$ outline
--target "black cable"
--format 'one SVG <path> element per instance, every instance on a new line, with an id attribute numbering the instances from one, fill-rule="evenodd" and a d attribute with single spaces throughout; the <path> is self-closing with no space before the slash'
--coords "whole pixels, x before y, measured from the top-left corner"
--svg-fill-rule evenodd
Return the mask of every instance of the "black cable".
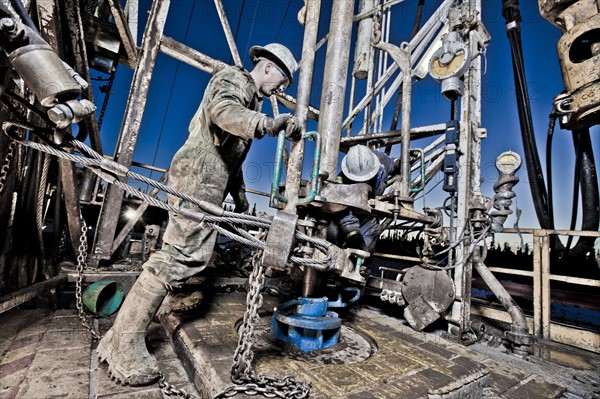
<path id="1" fill-rule="evenodd" d="M 290 1 L 288 1 L 288 5 L 287 6 L 283 17 L 277 33 L 275 39 L 276 42 L 278 38 L 283 25 L 287 16 L 290 6 L 292 2 Z"/>
<path id="2" fill-rule="evenodd" d="M 424 7 L 425 0 L 419 0 L 415 17 L 415 21 L 414 21 L 412 33 L 411 38 L 415 37 L 419 30 L 420 25 L 422 17 L 422 15 Z"/>
<path id="3" fill-rule="evenodd" d="M 554 111 L 549 114 L 549 121 L 547 134 L 546 149 L 546 172 L 547 184 L 546 188 L 548 195 L 547 212 L 552 214 L 553 204 L 553 188 L 552 169 L 552 154 L 553 138 L 555 127 L 556 119 L 558 115 Z"/>
<path id="4" fill-rule="evenodd" d="M 239 17 L 237 23 L 236 30 L 234 36 L 234 42 L 237 42 L 237 39 L 241 22 L 245 5 L 245 0 L 243 0 L 240 11 Z M 233 55 L 230 55 L 229 63 L 227 64 L 231 65 L 233 60 Z"/>
<path id="5" fill-rule="evenodd" d="M 574 130 L 573 139 L 577 140 L 575 144 L 580 154 L 579 175 L 579 184 L 581 192 L 582 216 L 581 230 L 588 231 L 597 231 L 600 223 L 600 196 L 598 184 L 598 179 L 589 129 Z M 580 237 L 575 245 L 570 252 L 573 255 L 584 255 L 594 250 L 595 237 Z"/>
<path id="6" fill-rule="evenodd" d="M 520 25 L 521 19 L 518 0 L 502 0 L 502 12 L 507 24 L 507 33 L 511 49 L 512 60 L 516 91 L 516 95 L 521 132 L 525 155 L 526 166 L 530 182 L 530 188 L 537 217 L 541 227 L 545 229 L 553 229 L 554 225 L 552 212 L 548 207 L 548 197 L 535 140 L 530 103 L 526 80 L 520 32 Z"/>
<path id="7" fill-rule="evenodd" d="M 579 142 L 579 132 L 573 132 L 573 141 L 575 146 L 576 154 L 575 167 L 574 171 L 572 205 L 572 209 L 570 225 L 570 230 L 575 230 L 577 217 L 579 197 L 580 179 L 580 174 L 582 151 L 582 147 Z M 567 242 L 565 248 L 565 256 L 568 255 L 569 251 L 571 247 L 573 236 L 568 236 Z"/>

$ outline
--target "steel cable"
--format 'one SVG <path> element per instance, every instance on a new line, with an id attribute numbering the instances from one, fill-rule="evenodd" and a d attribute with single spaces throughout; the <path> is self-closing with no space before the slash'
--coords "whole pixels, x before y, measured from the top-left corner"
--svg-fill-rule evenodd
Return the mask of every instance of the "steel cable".
<path id="1" fill-rule="evenodd" d="M 163 184 L 130 171 L 113 161 L 108 160 L 80 141 L 71 138 L 69 142 L 83 153 L 88 154 L 91 158 L 69 153 L 47 144 L 38 143 L 16 137 L 8 132 L 8 128 L 14 126 L 34 131 L 35 127 L 22 123 L 11 121 L 5 121 L 2 126 L 8 137 L 21 144 L 52 155 L 83 165 L 108 182 L 115 185 L 133 196 L 154 206 L 207 225 L 227 237 L 255 249 L 264 250 L 265 243 L 247 233 L 242 235 L 234 233 L 222 227 L 218 223 L 227 223 L 231 225 L 248 225 L 268 230 L 271 226 L 271 221 L 254 216 L 222 211 L 219 215 L 203 213 L 180 209 L 135 189 L 119 179 L 119 174 L 147 183 L 159 189 L 195 205 L 205 212 L 209 212 L 220 208 L 170 188 Z M 329 243 L 324 240 L 311 237 L 296 230 L 295 236 L 297 240 L 311 244 L 326 256 L 322 259 L 307 259 L 297 256 L 290 256 L 289 260 L 294 263 L 319 270 L 329 270 L 332 265 L 332 256 Z"/>

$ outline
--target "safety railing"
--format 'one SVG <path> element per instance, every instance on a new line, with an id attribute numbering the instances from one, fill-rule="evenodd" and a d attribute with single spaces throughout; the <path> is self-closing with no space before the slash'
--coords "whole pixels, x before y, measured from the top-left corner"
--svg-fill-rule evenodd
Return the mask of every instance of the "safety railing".
<path id="1" fill-rule="evenodd" d="M 600 280 L 553 274 L 550 270 L 551 258 L 550 244 L 552 236 L 600 237 L 600 232 L 559 230 L 525 229 L 505 229 L 503 233 L 533 234 L 533 266 L 531 271 L 512 269 L 508 267 L 488 267 L 491 272 L 507 275 L 523 276 L 533 278 L 533 318 L 527 317 L 530 330 L 536 337 L 555 342 L 571 345 L 596 352 L 600 352 L 600 333 L 572 326 L 551 322 L 551 313 L 552 297 L 551 282 L 555 281 L 570 284 L 596 287 L 600 287 Z M 472 305 L 472 313 L 498 320 L 510 322 L 510 316 L 504 311 L 481 306 Z"/>
<path id="2" fill-rule="evenodd" d="M 514 269 L 507 265 L 503 267 L 488 266 L 489 270 L 495 274 L 519 276 L 531 278 L 533 287 L 533 317 L 526 317 L 530 331 L 538 338 L 569 345 L 596 352 L 600 352 L 600 333 L 551 321 L 551 313 L 552 297 L 551 282 L 555 281 L 570 284 L 583 286 L 600 287 L 600 280 L 563 275 L 552 274 L 550 270 L 551 259 L 550 244 L 552 236 L 571 236 L 600 238 L 600 232 L 559 230 L 525 229 L 505 229 L 502 234 L 525 234 L 533 236 L 533 258 L 531 270 Z M 472 304 L 471 309 L 472 314 L 510 323 L 511 319 L 507 311 L 477 304 Z M 419 263 L 423 261 L 416 257 L 398 255 L 382 253 L 375 253 L 373 257 L 377 257 L 399 261 Z M 402 272 L 392 268 L 380 267 L 381 277 L 385 272 L 400 273 Z"/>

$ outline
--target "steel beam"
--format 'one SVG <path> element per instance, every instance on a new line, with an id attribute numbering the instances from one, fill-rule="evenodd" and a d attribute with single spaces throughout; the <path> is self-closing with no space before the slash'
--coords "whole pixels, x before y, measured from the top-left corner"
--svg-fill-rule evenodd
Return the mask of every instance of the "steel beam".
<path id="1" fill-rule="evenodd" d="M 148 207 L 149 203 L 144 200 L 139 206 L 131 216 L 118 234 L 113 243 L 111 251 L 111 255 L 115 253 L 115 252 L 122 243 L 126 237 L 134 227 Z M 157 188 L 155 188 L 150 192 L 149 196 L 154 198 L 158 195 L 161 190 Z M 167 182 L 168 172 L 166 172 L 159 181 L 160 183 L 164 184 Z"/>
<path id="2" fill-rule="evenodd" d="M 93 91 L 89 73 L 89 67 L 87 59 L 87 51 L 84 37 L 83 24 L 81 16 L 81 11 L 78 0 L 65 0 L 64 7 L 70 32 L 77 32 L 74 34 L 70 35 L 71 43 L 74 55 L 75 69 L 82 79 L 86 81 L 89 85 L 82 91 L 82 98 L 94 103 Z M 96 118 L 86 118 L 78 124 L 89 135 L 91 147 L 98 153 L 103 153 L 102 148 L 98 123 Z"/>
<path id="3" fill-rule="evenodd" d="M 240 58 L 236 45 L 235 40 L 231 31 L 223 5 L 221 0 L 214 0 L 215 4 L 226 38 L 229 47 L 236 66 L 243 67 L 243 64 Z"/>
<path id="4" fill-rule="evenodd" d="M 144 33 L 143 40 L 138 62 L 135 69 L 129 96 L 116 149 L 115 160 L 120 164 L 128 168 L 130 167 L 136 145 L 153 71 L 161 40 L 171 0 L 154 0 L 152 4 Z M 90 259 L 95 266 L 102 260 L 110 258 L 112 246 L 123 200 L 123 190 L 113 185 L 108 185 L 105 198 L 97 226 L 94 249 Z"/>
<path id="5" fill-rule="evenodd" d="M 336 175 L 339 153 L 339 147 L 342 129 L 342 114 L 344 110 L 344 99 L 348 72 L 349 56 L 352 34 L 352 23 L 354 2 L 345 0 L 333 0 L 332 13 L 324 74 L 324 78 L 320 109 L 321 113 L 319 121 L 318 130 L 322 136 L 323 145 L 320 172 L 321 175 L 326 175 L 332 178 Z"/>
<path id="6" fill-rule="evenodd" d="M 130 28 L 120 4 L 120 3 L 115 0 L 108 0 L 110 11 L 113 17 L 124 49 L 128 59 L 121 62 L 130 67 L 135 67 L 138 54 L 136 45 L 131 33 Z"/>
<path id="7" fill-rule="evenodd" d="M 67 220 L 70 239 L 73 250 L 77 253 L 81 232 L 80 209 L 79 198 L 74 166 L 69 160 L 59 159 L 59 171 L 62 184 Z M 55 0 L 37 0 L 37 12 L 40 23 L 40 34 L 57 53 L 61 58 L 64 57 L 63 50 L 60 17 L 60 11 Z M 75 14 L 69 20 L 70 23 L 76 23 L 77 18 Z M 99 137 L 97 141 L 99 144 Z"/>
<path id="8" fill-rule="evenodd" d="M 211 74 L 214 74 L 228 65 L 221 61 L 217 60 L 171 38 L 166 36 L 163 36 L 160 43 L 160 51 L 163 53 L 189 65 Z"/>
<path id="9" fill-rule="evenodd" d="M 0 298 L 0 314 L 29 301 L 35 298 L 41 294 L 55 288 L 60 285 L 66 283 L 68 279 L 67 275 L 60 275 L 50 279 L 31 285 L 27 287 L 1 297 Z"/>

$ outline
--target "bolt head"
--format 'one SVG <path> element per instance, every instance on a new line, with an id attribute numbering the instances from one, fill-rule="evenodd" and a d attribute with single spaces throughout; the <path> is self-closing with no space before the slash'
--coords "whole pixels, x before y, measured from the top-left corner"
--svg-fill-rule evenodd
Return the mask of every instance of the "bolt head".
<path id="1" fill-rule="evenodd" d="M 47 113 L 49 118 L 54 122 L 57 122 L 62 121 L 66 119 L 66 117 L 65 113 L 61 109 L 57 107 L 52 107 L 54 108 L 49 109 Z"/>
<path id="2" fill-rule="evenodd" d="M 0 27 L 1 29 L 9 32 L 14 30 L 16 26 L 14 19 L 10 18 L 2 18 L 0 21 Z"/>

